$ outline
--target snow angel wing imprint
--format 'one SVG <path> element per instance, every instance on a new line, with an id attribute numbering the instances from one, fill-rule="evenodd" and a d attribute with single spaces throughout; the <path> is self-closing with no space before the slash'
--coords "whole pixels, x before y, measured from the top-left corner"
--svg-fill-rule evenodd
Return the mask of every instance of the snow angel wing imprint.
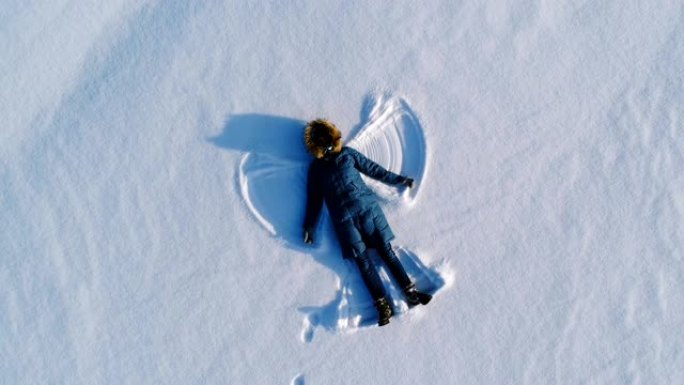
<path id="1" fill-rule="evenodd" d="M 410 206 L 417 197 L 426 171 L 426 147 L 423 131 L 416 116 L 405 101 L 397 96 L 386 95 L 371 95 L 368 100 L 365 119 L 345 143 L 355 148 L 379 164 L 391 171 L 414 178 L 414 188 L 398 190 L 370 179 L 366 179 L 368 184 L 382 200 L 396 206 Z M 306 172 L 309 162 L 308 158 L 294 157 L 281 157 L 272 153 L 249 152 L 242 157 L 239 170 L 240 193 L 248 208 L 260 224 L 273 236 L 281 237 L 298 246 L 301 242 L 301 229 L 293 224 L 301 223 L 305 201 Z M 332 229 L 327 229 L 324 237 L 329 238 L 327 233 L 332 234 Z M 301 138 L 301 132 L 295 139 Z"/>
<path id="2" fill-rule="evenodd" d="M 401 175 L 405 175 L 414 178 L 414 185 L 412 189 L 399 190 L 365 177 L 366 182 L 381 198 L 394 204 L 410 206 L 417 197 L 426 172 L 427 156 L 426 144 L 423 130 L 418 119 L 404 99 L 390 95 L 371 95 L 367 120 L 346 144 L 355 148 L 368 157 L 389 170 Z"/>

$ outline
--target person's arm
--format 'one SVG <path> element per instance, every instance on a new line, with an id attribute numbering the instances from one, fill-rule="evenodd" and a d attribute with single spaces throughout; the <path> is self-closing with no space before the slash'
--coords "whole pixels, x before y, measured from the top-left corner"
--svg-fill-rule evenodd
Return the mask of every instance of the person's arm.
<path id="1" fill-rule="evenodd" d="M 303 226 L 304 232 L 304 241 L 309 244 L 313 243 L 314 230 L 319 219 L 323 203 L 323 193 L 319 183 L 316 179 L 315 170 L 315 165 L 313 162 L 309 168 L 307 179 L 307 197 L 305 217 Z"/>
<path id="2" fill-rule="evenodd" d="M 414 180 L 408 177 L 396 174 L 388 170 L 366 157 L 356 150 L 349 148 L 349 150 L 354 158 L 357 170 L 370 177 L 390 185 L 405 185 L 411 188 Z"/>

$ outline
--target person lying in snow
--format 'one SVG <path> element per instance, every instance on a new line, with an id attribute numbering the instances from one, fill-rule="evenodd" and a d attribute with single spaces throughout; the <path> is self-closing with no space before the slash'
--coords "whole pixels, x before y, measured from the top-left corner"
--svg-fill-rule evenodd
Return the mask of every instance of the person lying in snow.
<path id="1" fill-rule="evenodd" d="M 356 263 L 378 311 L 380 327 L 387 324 L 393 314 L 386 291 L 373 262 L 367 252 L 367 248 L 375 248 L 404 292 L 408 305 L 414 306 L 420 303 L 426 304 L 431 300 L 431 295 L 417 291 L 389 243 L 394 239 L 394 235 L 373 193 L 361 179 L 360 172 L 372 178 L 388 184 L 412 187 L 414 182 L 411 178 L 392 173 L 350 147 L 342 146 L 341 133 L 330 121 L 319 119 L 307 123 L 304 132 L 304 139 L 307 150 L 316 158 L 310 164 L 307 181 L 307 200 L 304 224 L 304 240 L 308 245 L 313 243 L 314 232 L 324 201 L 327 207 L 345 258 L 352 258 Z"/>

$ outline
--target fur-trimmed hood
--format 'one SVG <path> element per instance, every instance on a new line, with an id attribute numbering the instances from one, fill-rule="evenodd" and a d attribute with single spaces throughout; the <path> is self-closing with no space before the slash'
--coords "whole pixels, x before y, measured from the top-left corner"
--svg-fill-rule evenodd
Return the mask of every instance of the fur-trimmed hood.
<path id="1" fill-rule="evenodd" d="M 325 119 L 317 119 L 307 123 L 304 132 L 304 141 L 307 149 L 315 158 L 320 159 L 324 158 L 326 148 L 332 146 L 333 148 L 332 153 L 339 154 L 342 149 L 342 137 L 341 133 L 333 123 Z"/>

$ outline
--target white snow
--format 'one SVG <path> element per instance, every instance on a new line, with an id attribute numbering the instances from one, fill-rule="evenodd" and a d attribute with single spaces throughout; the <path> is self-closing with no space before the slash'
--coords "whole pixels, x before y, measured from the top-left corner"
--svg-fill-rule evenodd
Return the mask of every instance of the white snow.
<path id="1" fill-rule="evenodd" d="M 4 1 L 0 7 L 0 248 L 0 384 L 683 384 L 684 378 L 684 3 L 680 1 L 548 1 L 544 0 L 352 2 L 316 1 Z M 361 326 L 360 320 L 373 312 L 354 266 L 343 259 L 325 216 L 312 248 L 300 240 L 307 156 L 302 146 L 302 123 L 325 116 L 341 127 L 351 145 L 391 169 L 414 175 L 418 185 L 408 192 L 373 184 L 397 238 L 394 244 L 411 274 L 435 286 L 435 300 L 409 312 L 383 270 L 383 276 L 401 314 L 383 328 Z"/>

